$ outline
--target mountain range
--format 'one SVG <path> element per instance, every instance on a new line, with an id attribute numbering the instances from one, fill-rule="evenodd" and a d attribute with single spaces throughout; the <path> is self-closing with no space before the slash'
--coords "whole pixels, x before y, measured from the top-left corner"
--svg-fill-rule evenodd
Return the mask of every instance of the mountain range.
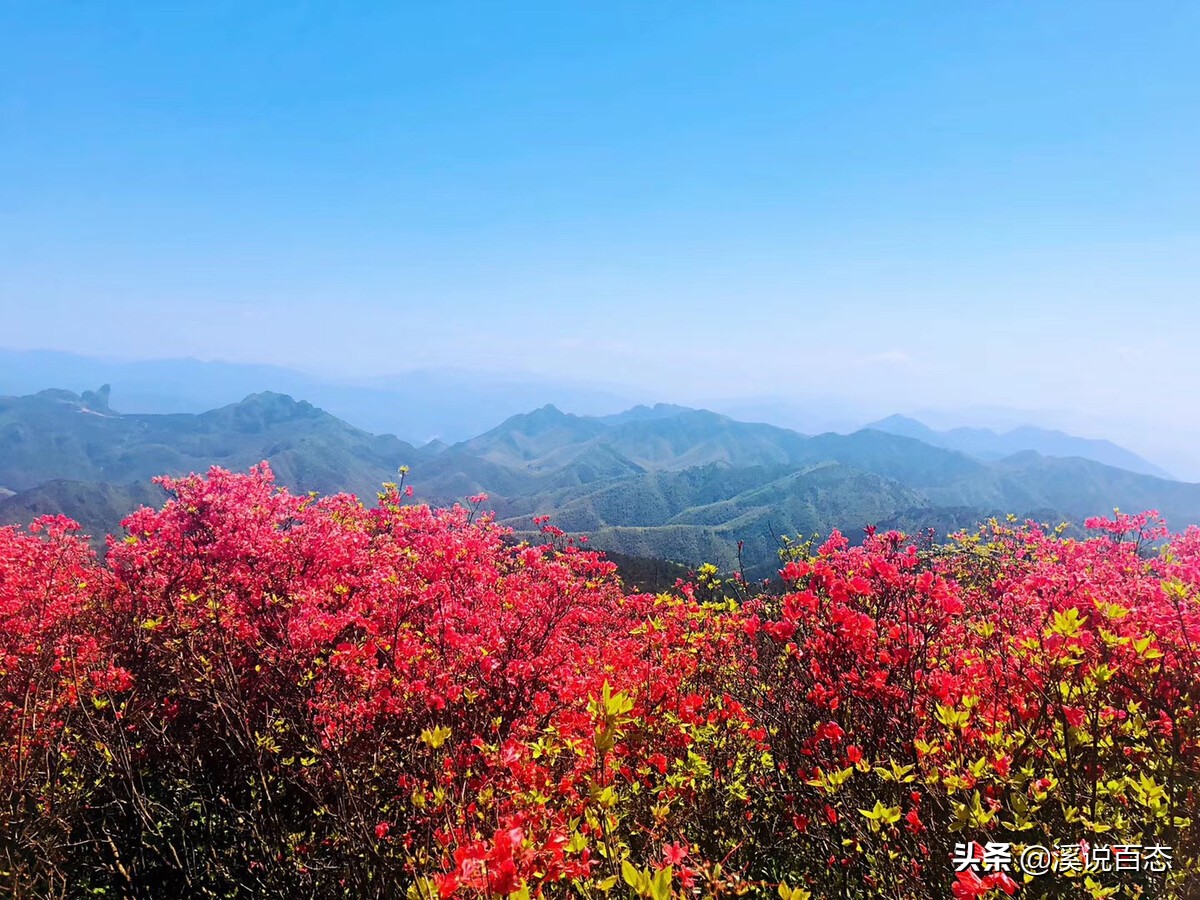
<path id="1" fill-rule="evenodd" d="M 999 433 L 990 429 L 962 427 L 938 431 L 913 418 L 901 415 L 893 415 L 864 427 L 913 438 L 931 445 L 960 451 L 985 460 L 998 460 L 1026 450 L 1034 450 L 1046 456 L 1080 457 L 1135 472 L 1170 479 L 1171 475 L 1158 466 L 1134 453 L 1107 440 L 1081 438 L 1060 431 L 1023 426 Z"/>
<path id="2" fill-rule="evenodd" d="M 626 387 L 517 373 L 428 368 L 375 377 L 327 377 L 279 366 L 181 358 L 134 360 L 107 359 L 51 350 L 0 349 L 0 395 L 30 395 L 48 386 L 75 387 L 110 383 L 124 413 L 201 413 L 231 404 L 253 394 L 271 390 L 302 399 L 371 434 L 393 434 L 420 445 L 434 439 L 452 443 L 475 437 L 504 419 L 550 402 L 562 409 L 593 416 L 628 415 L 643 392 Z M 1108 441 L 1077 438 L 1055 430 L 1029 427 L 1033 411 L 991 409 L 975 411 L 929 410 L 913 417 L 895 415 L 876 421 L 880 410 L 838 397 L 807 394 L 782 398 L 693 398 L 691 405 L 714 409 L 740 421 L 765 422 L 807 433 L 849 433 L 865 427 L 916 438 L 922 442 L 993 460 L 1027 449 L 1051 456 L 1078 456 L 1140 473 L 1171 477 L 1158 466 Z M 999 434 L 984 428 L 929 429 L 930 416 L 935 423 L 949 418 L 954 424 L 1013 421 L 1026 424 Z M 655 415 L 683 408 L 660 404 Z"/>
<path id="3" fill-rule="evenodd" d="M 268 390 L 301 398 L 358 427 L 376 433 L 391 433 L 421 444 L 436 438 L 453 443 L 476 435 L 505 418 L 550 401 L 579 412 L 599 414 L 615 412 L 631 405 L 635 399 L 620 389 L 562 378 L 550 379 L 529 375 L 443 368 L 415 369 L 396 375 L 355 379 L 324 377 L 280 366 L 179 358 L 126 361 L 48 350 L 17 350 L 0 348 L 0 395 L 28 395 L 49 386 L 111 385 L 123 411 L 141 413 L 201 413 Z"/>
<path id="4" fill-rule="evenodd" d="M 781 540 L 839 529 L 853 538 L 869 523 L 882 528 L 956 530 L 1007 512 L 1057 523 L 1122 509 L 1158 508 L 1175 528 L 1200 522 L 1200 486 L 1074 456 L 1048 456 L 1028 448 L 1000 456 L 1011 435 L 976 436 L 975 454 L 947 446 L 945 432 L 919 438 L 894 431 L 921 425 L 892 419 L 850 434 L 805 435 L 781 427 L 739 421 L 713 412 L 663 404 L 600 416 L 571 415 L 550 404 L 515 416 L 476 436 L 450 445 L 436 440 L 419 446 L 389 435 L 373 435 L 303 400 L 267 391 L 204 413 L 122 414 L 113 410 L 109 388 L 77 394 L 59 389 L 0 399 L 0 522 L 22 523 L 43 512 L 69 514 L 95 535 L 118 531 L 121 518 L 138 505 L 161 503 L 162 492 L 149 482 L 154 475 L 202 471 L 213 464 L 240 471 L 264 459 L 270 462 L 280 483 L 299 491 L 350 491 L 368 500 L 406 464 L 418 499 L 443 505 L 482 492 L 499 519 L 519 532 L 530 530 L 532 517 L 547 514 L 560 529 L 589 535 L 592 545 L 624 556 L 733 566 L 740 540 L 749 573 L 770 573 Z"/>

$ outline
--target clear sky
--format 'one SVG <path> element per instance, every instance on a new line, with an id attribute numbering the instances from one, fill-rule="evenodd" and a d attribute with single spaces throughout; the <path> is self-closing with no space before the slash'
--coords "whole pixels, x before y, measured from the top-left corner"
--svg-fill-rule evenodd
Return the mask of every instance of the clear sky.
<path id="1" fill-rule="evenodd" d="M 1200 385 L 1200 5 L 1193 2 L 663 3 L 0 2 L 0 345 L 141 357 L 183 356 L 269 362 L 328 373 L 364 376 L 433 365 L 497 368 L 655 386 L 665 400 L 812 392 L 858 399 L 894 395 L 897 409 L 983 405 L 1085 412 L 1116 438 L 1185 453 L 1200 443 L 1200 426 L 1189 423 Z"/>

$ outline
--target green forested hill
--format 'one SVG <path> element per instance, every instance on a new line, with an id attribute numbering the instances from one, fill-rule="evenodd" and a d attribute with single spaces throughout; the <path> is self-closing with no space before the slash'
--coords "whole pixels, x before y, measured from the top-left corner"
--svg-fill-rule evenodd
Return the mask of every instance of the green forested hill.
<path id="1" fill-rule="evenodd" d="M 158 474 L 184 474 L 217 465 L 239 470 L 269 459 L 281 482 L 323 492 L 349 490 L 373 496 L 383 473 L 394 473 L 396 467 L 421 456 L 411 445 L 389 436 L 374 436 L 357 429 L 304 402 L 279 394 L 255 394 L 240 403 L 201 414 L 121 415 L 102 404 L 65 391 L 45 391 L 33 396 L 0 398 L 0 483 L 17 492 L 57 479 L 118 484 L 148 480 Z"/>
<path id="2" fill-rule="evenodd" d="M 167 498 L 166 492 L 149 481 L 138 481 L 122 484 L 55 479 L 23 491 L 0 498 L 0 523 L 24 524 L 44 515 L 65 515 L 81 523 L 86 533 L 93 537 L 95 546 L 101 547 L 103 535 L 120 533 L 122 520 L 133 510 L 143 506 L 160 506 Z"/>
<path id="3" fill-rule="evenodd" d="M 512 417 L 498 427 L 461 445 L 474 455 L 511 467 L 537 473 L 559 468 L 604 447 L 632 466 L 644 469 L 682 469 L 714 462 L 724 462 L 738 467 L 798 462 L 807 439 L 798 433 L 768 425 L 743 423 L 708 411 L 674 407 L 665 415 L 595 418 L 575 416 L 547 406 L 528 414 Z"/>
<path id="4" fill-rule="evenodd" d="M 160 502 L 161 492 L 149 484 L 151 476 L 204 470 L 213 465 L 242 470 L 264 459 L 270 462 L 280 483 L 299 491 L 350 491 L 368 500 L 406 464 L 418 499 L 446 505 L 483 492 L 498 518 L 520 532 L 529 529 L 532 516 L 549 514 L 559 528 L 590 535 L 593 546 L 637 557 L 655 557 L 693 565 L 706 560 L 731 566 L 740 540 L 753 573 L 770 573 L 781 536 L 805 537 L 838 529 L 855 539 L 869 523 L 884 528 L 954 530 L 1006 512 L 1054 521 L 1124 510 L 1160 509 L 1175 528 L 1200 521 L 1200 487 L 1074 458 L 1045 457 L 1030 451 L 991 461 L 881 430 L 807 436 L 774 426 L 741 422 L 702 410 L 660 406 L 599 418 L 570 415 L 550 406 L 511 418 L 480 436 L 451 446 L 431 444 L 419 448 L 393 437 L 367 434 L 305 402 L 269 392 L 202 414 L 122 415 L 110 409 L 108 392 L 45 391 L 33 396 L 0 398 L 0 486 L 0 521 L 21 523 L 47 511 L 73 516 L 94 534 L 115 530 L 122 516 L 139 504 Z"/>

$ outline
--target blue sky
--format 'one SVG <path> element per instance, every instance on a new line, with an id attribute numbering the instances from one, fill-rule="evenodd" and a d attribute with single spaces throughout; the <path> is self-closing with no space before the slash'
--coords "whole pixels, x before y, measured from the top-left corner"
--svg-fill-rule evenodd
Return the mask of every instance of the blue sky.
<path id="1" fill-rule="evenodd" d="M 268 362 L 341 375 L 372 375 L 431 365 L 471 366 L 649 386 L 665 399 L 696 403 L 715 396 L 833 396 L 905 409 L 994 405 L 1052 411 L 1069 426 L 1184 455 L 1199 437 L 1177 423 L 1200 391 L 1200 116 L 1200 5 L 1192 3 L 409 3 L 0 3 L 0 344 L 136 357 L 186 356 Z"/>

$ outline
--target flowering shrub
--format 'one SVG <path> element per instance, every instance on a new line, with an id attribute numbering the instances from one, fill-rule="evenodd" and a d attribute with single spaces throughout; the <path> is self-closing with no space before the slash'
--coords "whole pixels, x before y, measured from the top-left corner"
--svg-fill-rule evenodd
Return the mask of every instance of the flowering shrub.
<path id="1" fill-rule="evenodd" d="M 922 555 L 896 533 L 872 537 L 853 550 L 836 534 L 813 554 L 790 561 L 781 572 L 794 589 L 775 602 L 756 604 L 746 624 L 758 670 L 745 689 L 761 691 L 751 714 L 769 724 L 777 769 L 761 805 L 787 817 L 804 841 L 787 834 L 772 852 L 824 893 L 841 892 L 848 880 L 860 881 L 883 896 L 924 896 L 915 885 L 940 881 L 958 842 L 1063 845 L 1072 842 L 1172 846 L 1177 856 L 1174 873 L 1125 878 L 1127 891 L 1148 896 L 1182 896 L 1186 879 L 1195 888 L 1196 833 L 1191 820 L 1200 803 L 1200 724 L 1197 719 L 1200 606 L 1196 599 L 1196 530 L 1189 531 L 1158 557 L 1139 554 L 1147 540 L 1166 536 L 1141 517 L 1088 522 L 1109 535 L 1083 542 L 1059 539 L 1032 525 L 1016 528 L 992 523 L 980 533 Z M 1026 894 L 1112 896 L 1113 883 L 1072 871 L 1028 884 Z M 982 879 L 965 871 L 952 887 L 956 897 L 1013 895 L 1021 886 L 1016 870 Z M 765 832 L 754 839 L 760 849 L 771 837 Z"/>
<path id="2" fill-rule="evenodd" d="M 1200 851 L 1193 819 L 1200 804 L 1200 529 L 1170 538 L 1152 515 L 1089 521 L 1097 536 L 1082 541 L 1011 522 L 920 549 L 897 533 L 872 534 L 857 548 L 840 536 L 785 551 L 782 591 L 756 592 L 740 577 L 721 582 L 711 566 L 664 596 L 625 594 L 611 565 L 547 525 L 543 545 L 517 544 L 478 507 L 437 510 L 405 504 L 404 485 L 386 485 L 373 509 L 347 496 L 301 498 L 275 488 L 268 468 L 161 481 L 173 497 L 162 509 L 135 512 L 100 564 L 61 518 L 0 531 L 0 879 L 14 897 L 648 897 L 807 897 L 1196 896 Z M 1015 861 L 1002 867 L 967 866 L 974 848 L 995 844 L 1170 847 L 1173 865 L 1117 872 L 1062 871 L 1033 878 Z"/>

